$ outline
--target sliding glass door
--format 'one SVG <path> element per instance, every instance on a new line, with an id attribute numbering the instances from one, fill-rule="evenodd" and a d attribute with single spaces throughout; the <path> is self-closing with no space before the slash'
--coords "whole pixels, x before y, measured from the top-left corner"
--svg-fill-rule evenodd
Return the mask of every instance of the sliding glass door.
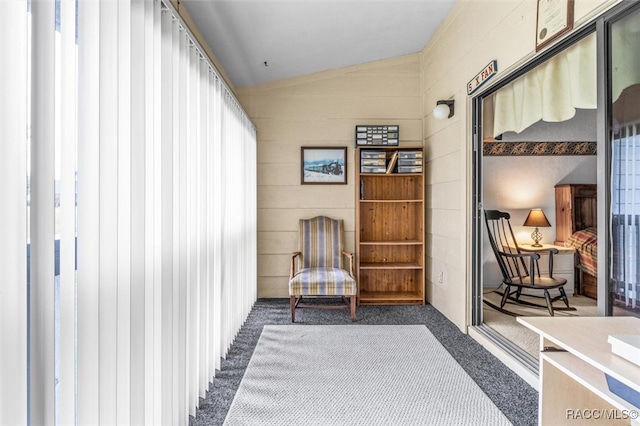
<path id="1" fill-rule="evenodd" d="M 482 214 L 486 208 L 509 212 L 516 227 L 516 238 L 529 245 L 530 239 L 522 227 L 527 213 L 533 207 L 545 208 L 551 226 L 542 230 L 545 238 L 542 242 L 570 252 L 554 261 L 554 276 L 560 276 L 561 263 L 567 261 L 565 292 L 571 292 L 570 303 L 575 310 L 560 312 L 559 316 L 640 316 L 640 3 L 623 1 L 558 45 L 473 99 L 473 115 L 477 149 L 474 153 L 474 279 L 471 326 L 518 359 L 526 361 L 538 355 L 537 340 L 531 345 L 519 338 L 525 337 L 523 330 L 512 332 L 502 325 L 516 323 L 505 315 L 520 315 L 516 305 L 494 308 L 501 281 L 500 271 L 493 263 L 493 255 L 487 243 Z M 556 71 L 571 70 L 572 63 L 578 65 L 570 78 L 533 79 L 534 83 L 543 80 L 541 92 L 550 90 L 554 96 L 521 95 L 536 86 L 524 83 L 542 70 L 547 78 Z M 544 123 L 544 116 L 532 115 L 530 111 L 564 112 L 562 105 L 575 108 L 575 113 Z M 590 200 L 583 194 L 573 194 L 566 205 L 559 186 L 589 187 Z M 556 143 L 569 147 L 572 142 L 591 149 L 561 153 L 544 149 Z M 554 99 L 566 92 L 582 100 L 578 104 L 561 104 Z M 559 232 L 567 211 L 573 224 L 566 232 L 570 232 L 571 243 Z M 537 101 L 546 98 L 553 99 L 549 107 L 531 108 Z M 522 315 L 546 315 L 532 311 Z M 568 66 L 550 66 L 562 61 Z M 556 89 L 553 82 L 565 82 Z"/>
<path id="2" fill-rule="evenodd" d="M 640 310 L 640 269 L 638 265 L 640 261 L 640 9 L 635 11 L 612 23 L 609 30 L 610 48 L 610 64 L 611 128 L 610 135 L 611 157 L 611 223 L 610 284 L 609 288 L 611 314 L 616 315 L 638 314 Z"/>

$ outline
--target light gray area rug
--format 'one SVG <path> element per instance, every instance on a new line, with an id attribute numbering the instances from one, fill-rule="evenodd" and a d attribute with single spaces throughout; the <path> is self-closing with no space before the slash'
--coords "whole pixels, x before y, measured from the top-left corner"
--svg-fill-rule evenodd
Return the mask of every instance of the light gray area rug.
<path id="1" fill-rule="evenodd" d="M 511 425 L 509 421 L 424 325 L 265 325 L 255 350 L 226 417 L 225 425 L 323 425 L 493 425 Z"/>

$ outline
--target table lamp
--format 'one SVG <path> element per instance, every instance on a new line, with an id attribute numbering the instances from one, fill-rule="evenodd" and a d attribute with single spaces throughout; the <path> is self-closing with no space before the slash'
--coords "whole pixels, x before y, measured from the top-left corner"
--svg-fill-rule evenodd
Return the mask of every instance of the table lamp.
<path id="1" fill-rule="evenodd" d="M 532 233 L 531 236 L 534 241 L 533 247 L 542 247 L 542 244 L 538 243 L 542 239 L 542 235 L 538 228 L 541 227 L 549 227 L 551 226 L 542 209 L 536 208 L 538 209 L 531 209 L 523 225 L 526 226 L 535 227 L 535 229 Z"/>

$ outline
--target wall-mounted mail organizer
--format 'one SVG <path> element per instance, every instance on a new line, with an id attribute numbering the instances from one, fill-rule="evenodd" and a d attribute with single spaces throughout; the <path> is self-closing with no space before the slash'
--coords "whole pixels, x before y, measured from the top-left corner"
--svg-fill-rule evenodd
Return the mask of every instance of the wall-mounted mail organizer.
<path id="1" fill-rule="evenodd" d="M 395 146 L 399 145 L 399 125 L 357 125 L 355 128 L 355 146 Z"/>

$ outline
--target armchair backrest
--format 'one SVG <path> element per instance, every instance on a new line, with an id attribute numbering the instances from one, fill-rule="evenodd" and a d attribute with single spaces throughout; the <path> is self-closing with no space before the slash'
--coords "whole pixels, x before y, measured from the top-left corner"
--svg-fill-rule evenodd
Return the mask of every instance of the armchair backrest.
<path id="1" fill-rule="evenodd" d="M 485 221 L 488 233 L 489 240 L 504 279 L 509 281 L 514 277 L 523 278 L 529 276 L 528 268 L 523 257 L 511 256 L 521 254 L 510 224 L 510 213 L 493 210 L 485 210 Z"/>
<path id="2" fill-rule="evenodd" d="M 343 260 L 342 256 L 343 246 L 343 220 L 338 220 L 323 216 L 319 216 L 311 219 L 301 219 L 299 222 L 299 251 L 301 252 L 302 268 L 323 267 L 330 267 L 343 269 Z"/>

